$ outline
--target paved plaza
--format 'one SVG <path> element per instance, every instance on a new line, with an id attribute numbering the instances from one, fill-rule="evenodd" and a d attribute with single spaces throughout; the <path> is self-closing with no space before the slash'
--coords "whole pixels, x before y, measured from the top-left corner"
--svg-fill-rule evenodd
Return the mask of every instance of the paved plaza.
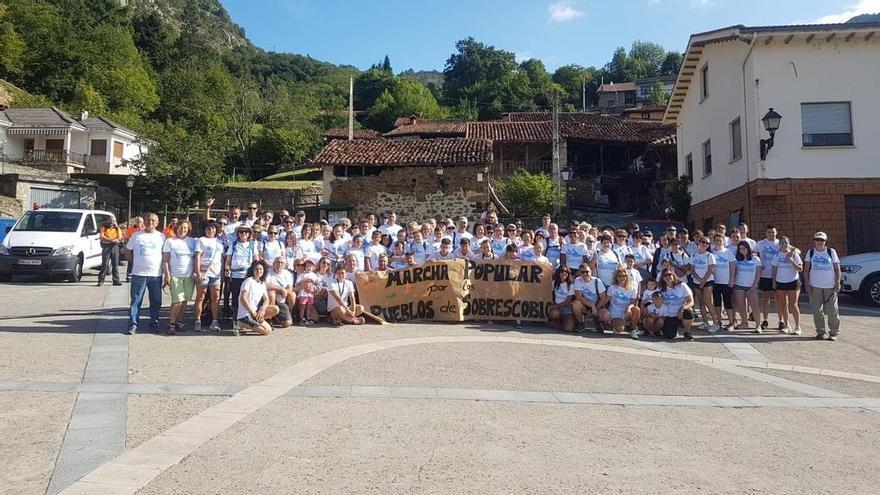
<path id="1" fill-rule="evenodd" d="M 880 366 L 879 311 L 846 300 L 840 341 L 815 341 L 810 317 L 803 318 L 804 335 L 696 332 L 694 341 L 665 342 L 589 334 L 567 335 L 537 324 L 520 330 L 504 324 L 406 324 L 282 329 L 268 337 L 184 333 L 173 337 L 148 333 L 125 336 L 128 287 L 96 287 L 93 273 L 78 284 L 24 281 L 0 285 L 0 458 L 0 492 L 14 494 L 439 493 L 875 493 L 880 485 Z"/>

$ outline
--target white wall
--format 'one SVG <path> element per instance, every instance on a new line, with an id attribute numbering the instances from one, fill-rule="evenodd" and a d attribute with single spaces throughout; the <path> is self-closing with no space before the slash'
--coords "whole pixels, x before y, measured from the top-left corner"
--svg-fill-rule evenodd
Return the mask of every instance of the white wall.
<path id="1" fill-rule="evenodd" d="M 769 153 L 761 174 L 768 178 L 786 178 L 835 177 L 850 178 L 879 177 L 880 135 L 877 130 L 880 105 L 877 86 L 880 79 L 880 43 L 875 39 L 865 43 L 860 36 L 846 42 L 840 34 L 837 40 L 829 43 L 822 39 L 811 44 L 793 44 L 787 47 L 777 42 L 764 49 L 755 50 L 756 76 L 759 80 L 755 90 L 755 102 L 762 113 L 772 106 L 783 117 L 773 148 Z M 802 144 L 801 103 L 850 101 L 854 147 L 804 148 Z"/>
<path id="2" fill-rule="evenodd" d="M 678 119 L 678 152 L 679 175 L 684 175 L 686 168 L 686 155 L 690 152 L 693 156 L 694 177 L 691 191 L 694 203 L 713 197 L 743 184 L 746 180 L 745 149 L 747 118 L 744 111 L 742 65 L 748 53 L 749 46 L 742 42 L 730 42 L 705 46 Z M 743 158 L 731 163 L 731 145 L 728 125 L 737 117 L 741 118 L 743 126 Z M 712 174 L 704 176 L 702 145 L 706 140 L 711 140 L 712 156 Z M 709 67 L 709 96 L 702 101 L 701 94 L 700 71 L 708 61 Z"/>
<path id="3" fill-rule="evenodd" d="M 818 35 L 812 44 L 795 41 L 786 46 L 778 39 L 767 46 L 760 38 L 742 68 L 749 51 L 749 44 L 737 41 L 705 46 L 678 120 L 679 176 L 685 173 L 686 154 L 692 153 L 694 158 L 694 179 L 691 191 L 694 204 L 707 200 L 757 178 L 800 178 L 833 177 L 848 178 L 879 177 L 880 135 L 875 131 L 880 110 L 880 99 L 876 95 L 877 82 L 880 78 L 880 41 L 865 42 L 860 36 L 847 42 L 841 37 L 829 43 Z M 850 101 L 855 145 L 851 147 L 807 148 L 802 147 L 800 103 Z M 766 162 L 760 161 L 759 140 L 769 137 L 760 120 L 771 107 L 784 117 Z M 742 121 L 743 158 L 731 163 L 731 146 L 729 125 L 738 115 Z M 712 140 L 713 170 L 711 175 L 703 177 L 702 144 L 707 138 Z M 701 102 L 700 69 L 709 62 L 709 97 Z M 745 73 L 745 102 L 743 98 L 743 68 Z"/>

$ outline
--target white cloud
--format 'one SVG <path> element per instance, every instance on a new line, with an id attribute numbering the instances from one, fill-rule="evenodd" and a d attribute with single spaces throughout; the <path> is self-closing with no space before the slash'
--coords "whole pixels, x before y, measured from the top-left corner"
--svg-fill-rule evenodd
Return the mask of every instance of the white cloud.
<path id="1" fill-rule="evenodd" d="M 839 13 L 828 15 L 807 22 L 820 24 L 831 23 L 842 23 L 847 21 L 851 18 L 861 14 L 867 14 L 880 13 L 880 0 L 859 0 L 857 4 L 845 6 L 843 11 Z"/>
<path id="2" fill-rule="evenodd" d="M 548 8 L 549 21 L 558 23 L 570 21 L 581 17 L 584 15 L 583 11 L 579 10 L 567 2 L 558 2 L 551 4 Z"/>

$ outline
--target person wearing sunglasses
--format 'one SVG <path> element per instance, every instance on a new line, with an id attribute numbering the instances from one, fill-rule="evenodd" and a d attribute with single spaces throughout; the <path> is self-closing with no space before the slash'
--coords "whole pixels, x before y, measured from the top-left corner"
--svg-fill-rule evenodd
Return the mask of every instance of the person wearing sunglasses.
<path id="1" fill-rule="evenodd" d="M 561 266 L 555 272 L 553 278 L 553 297 L 554 303 L 549 310 L 549 319 L 558 323 L 559 327 L 567 332 L 573 332 L 575 328 L 575 318 L 572 306 L 574 299 L 574 294 L 570 269 L 565 266 Z"/>
<path id="2" fill-rule="evenodd" d="M 588 263 L 582 263 L 578 270 L 579 276 L 575 280 L 573 286 L 574 295 L 573 310 L 576 320 L 583 318 L 583 328 L 587 330 L 587 323 L 590 319 L 594 320 L 596 333 L 604 333 L 605 327 L 611 320 L 611 314 L 606 308 L 608 301 L 606 285 L 597 277 L 593 276 L 592 269 Z"/>
<path id="3" fill-rule="evenodd" d="M 225 270 L 224 274 L 229 278 L 230 293 L 232 297 L 233 307 L 236 308 L 239 300 L 239 294 L 242 284 L 247 276 L 248 269 L 253 265 L 254 261 L 259 260 L 259 254 L 256 242 L 253 241 L 251 228 L 241 225 L 236 232 L 237 237 L 230 245 L 226 253 Z"/>
<path id="4" fill-rule="evenodd" d="M 260 258 L 266 260 L 274 260 L 280 256 L 285 257 L 285 247 L 283 243 L 279 238 L 279 228 L 275 225 L 270 225 L 266 230 L 266 239 L 260 241 Z"/>
<path id="5" fill-rule="evenodd" d="M 259 208 L 256 203 L 250 203 L 246 209 L 246 217 L 242 219 L 242 224 L 248 227 L 251 227 L 260 219 L 259 214 Z"/>
<path id="6" fill-rule="evenodd" d="M 823 232 L 816 232 L 813 237 L 814 247 L 808 251 L 804 260 L 804 266 L 803 270 L 806 290 L 810 295 L 810 300 L 816 332 L 816 339 L 821 340 L 825 339 L 827 315 L 828 339 L 833 341 L 837 339 L 840 329 L 838 297 L 841 286 L 841 277 L 840 260 L 835 250 L 827 246 L 827 234 Z"/>

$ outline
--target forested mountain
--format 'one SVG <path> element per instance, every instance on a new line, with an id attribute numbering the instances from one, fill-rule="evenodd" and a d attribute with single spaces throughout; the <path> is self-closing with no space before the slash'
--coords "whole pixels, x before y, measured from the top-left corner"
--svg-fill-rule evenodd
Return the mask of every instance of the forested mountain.
<path id="1" fill-rule="evenodd" d="M 567 65 L 550 74 L 539 59 L 517 62 L 513 53 L 469 38 L 457 42 L 442 72 L 408 70 L 395 75 L 388 57 L 363 72 L 354 67 L 334 65 L 301 55 L 269 52 L 254 46 L 217 0 L 0 0 L 0 79 L 20 88 L 13 97 L 13 105 L 56 105 L 74 114 L 84 110 L 109 117 L 159 143 L 137 167 L 150 171 L 144 193 L 159 204 L 187 205 L 235 171 L 237 176 L 258 178 L 303 162 L 321 146 L 320 132 L 328 127 L 345 126 L 349 77 L 355 77 L 355 107 L 367 112 L 362 124 L 378 130 L 388 130 L 398 115 L 417 115 L 424 118 L 491 119 L 507 112 L 548 109 L 554 92 L 559 92 L 563 110 L 572 110 L 581 106 L 581 87 L 586 84 L 589 102 L 594 102 L 598 83 L 676 73 L 681 56 L 651 42 L 635 42 L 629 51 L 619 48 L 606 66 L 599 68 Z M 438 62 L 425 60 L 427 67 Z"/>
<path id="2" fill-rule="evenodd" d="M 880 13 L 876 13 L 874 14 L 863 14 L 856 16 L 852 18 L 847 21 L 848 23 L 867 22 L 880 22 Z"/>

